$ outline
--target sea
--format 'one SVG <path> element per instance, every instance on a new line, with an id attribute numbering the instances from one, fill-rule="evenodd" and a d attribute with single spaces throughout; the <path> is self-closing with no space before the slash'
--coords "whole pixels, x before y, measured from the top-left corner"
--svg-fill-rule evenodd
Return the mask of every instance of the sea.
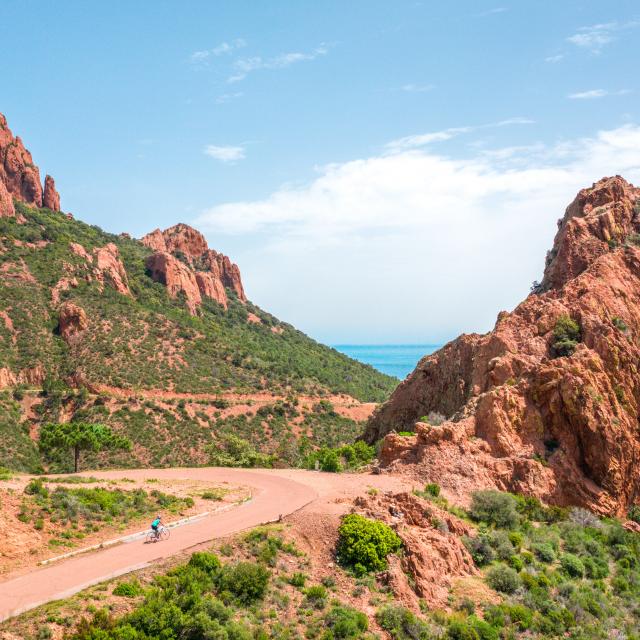
<path id="1" fill-rule="evenodd" d="M 337 350 L 352 358 L 372 366 L 382 372 L 395 377 L 401 380 L 411 373 L 420 359 L 424 356 L 432 353 L 442 346 L 430 344 L 376 344 L 372 345 L 352 344 L 331 345 Z"/>

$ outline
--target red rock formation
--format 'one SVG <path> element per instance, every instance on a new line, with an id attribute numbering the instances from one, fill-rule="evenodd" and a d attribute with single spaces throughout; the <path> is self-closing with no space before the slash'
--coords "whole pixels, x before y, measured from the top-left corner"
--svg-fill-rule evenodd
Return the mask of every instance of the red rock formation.
<path id="1" fill-rule="evenodd" d="M 109 243 L 103 247 L 94 249 L 95 265 L 94 273 L 96 278 L 103 283 L 106 279 L 120 294 L 131 296 L 126 271 L 122 262 L 116 245 L 112 243 Z"/>
<path id="2" fill-rule="evenodd" d="M 180 292 L 184 294 L 187 306 L 191 313 L 195 315 L 197 307 L 201 304 L 201 296 L 194 272 L 189 267 L 169 253 L 163 252 L 156 252 L 147 258 L 146 265 L 153 280 L 166 286 L 170 297 L 176 298 Z"/>
<path id="3" fill-rule="evenodd" d="M 472 558 L 462 543 L 461 536 L 471 534 L 471 528 L 461 520 L 435 505 L 409 493 L 386 494 L 356 498 L 354 511 L 383 522 L 394 528 L 404 543 L 404 554 L 399 562 L 391 561 L 386 578 L 396 597 L 405 605 L 419 612 L 419 599 L 425 599 L 430 606 L 437 607 L 446 606 L 450 592 L 451 580 L 456 577 L 471 576 L 478 574 Z"/>
<path id="4" fill-rule="evenodd" d="M 638 374 L 640 346 L 640 191 L 619 177 L 605 178 L 582 192 L 567 209 L 550 253 L 539 293 L 533 293 L 511 313 L 500 312 L 494 330 L 483 336 L 466 334 L 420 362 L 418 366 L 368 422 L 365 439 L 373 441 L 394 430 L 418 428 L 416 438 L 386 437 L 382 456 L 384 465 L 412 464 L 417 471 L 458 492 L 488 486 L 528 493 L 558 504 L 578 504 L 602 513 L 623 514 L 631 504 L 640 502 L 640 473 L 636 463 L 640 455 L 640 378 Z M 580 324 L 582 337 L 573 355 L 553 358 L 553 331 L 559 316 L 568 315 Z M 450 419 L 439 427 L 420 424 L 420 418 L 435 410 Z"/>
<path id="5" fill-rule="evenodd" d="M 61 336 L 65 341 L 69 342 L 72 338 L 88 328 L 89 324 L 85 310 L 71 302 L 64 302 L 59 309 L 59 322 L 58 329 Z"/>
<path id="6" fill-rule="evenodd" d="M 53 211 L 60 211 L 60 197 L 55 187 L 55 181 L 50 175 L 46 175 L 45 182 L 43 200 L 43 206 Z"/>
<path id="7" fill-rule="evenodd" d="M 208 248 L 206 240 L 201 233 L 187 225 L 180 223 L 164 231 L 157 229 L 143 237 L 141 242 L 158 254 L 169 254 L 179 259 L 195 279 L 196 285 L 201 297 L 214 299 L 226 309 L 228 305 L 226 288 L 233 290 L 241 302 L 247 301 L 243 287 L 239 268 L 226 256 Z M 200 303 L 194 296 L 189 295 L 193 312 Z M 185 277 L 181 276 L 179 280 L 186 283 Z M 160 264 L 155 257 L 151 262 Z M 191 290 L 190 283 L 184 291 Z M 162 276 L 159 270 L 158 276 Z"/>
<path id="8" fill-rule="evenodd" d="M 31 154 L 25 147 L 20 137 L 14 137 L 8 126 L 5 116 L 0 113 L 0 182 L 12 197 L 31 206 L 43 207 L 43 191 L 38 168 L 33 162 Z M 56 211 L 60 209 L 60 201 L 52 179 L 47 175 L 48 188 L 45 183 L 45 193 L 48 204 L 44 205 Z M 2 195 L 0 191 L 0 212 L 2 212 Z M 9 210 L 5 204 L 4 208 L 5 214 Z"/>
<path id="9" fill-rule="evenodd" d="M 0 217 L 13 217 L 15 214 L 15 210 L 12 196 L 11 195 L 2 181 L 0 179 Z"/>

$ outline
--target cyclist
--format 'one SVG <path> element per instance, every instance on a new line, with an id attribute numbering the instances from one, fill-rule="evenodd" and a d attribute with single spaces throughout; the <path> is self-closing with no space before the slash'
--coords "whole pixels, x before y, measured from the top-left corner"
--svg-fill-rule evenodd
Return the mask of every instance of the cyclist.
<path id="1" fill-rule="evenodd" d="M 156 538 L 159 538 L 159 528 L 162 524 L 161 516 L 162 515 L 158 514 L 151 524 L 151 527 L 154 533 Z"/>

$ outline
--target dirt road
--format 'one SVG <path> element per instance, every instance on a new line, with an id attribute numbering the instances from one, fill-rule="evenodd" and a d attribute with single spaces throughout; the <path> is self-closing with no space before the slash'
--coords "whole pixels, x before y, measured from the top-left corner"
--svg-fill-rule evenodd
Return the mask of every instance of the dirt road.
<path id="1" fill-rule="evenodd" d="M 135 479 L 152 475 L 165 479 L 190 479 L 241 484 L 251 488 L 253 497 L 250 501 L 226 511 L 211 515 L 174 530 L 169 540 L 153 544 L 145 544 L 141 539 L 54 563 L 0 583 L 0 622 L 47 602 L 67 597 L 89 586 L 148 565 L 214 539 L 278 519 L 311 504 L 328 512 L 336 510 L 344 501 L 371 486 L 381 489 L 401 489 L 402 481 L 389 476 L 373 476 L 358 474 L 327 474 L 294 470 L 275 471 L 208 468 L 178 469 L 170 469 L 91 472 L 93 476 L 112 479 L 124 476 Z"/>

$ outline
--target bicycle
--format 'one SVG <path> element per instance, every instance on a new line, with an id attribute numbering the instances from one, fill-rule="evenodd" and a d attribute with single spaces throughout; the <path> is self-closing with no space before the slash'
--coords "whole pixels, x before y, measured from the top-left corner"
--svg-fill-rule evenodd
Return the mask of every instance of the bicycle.
<path id="1" fill-rule="evenodd" d="M 170 535 L 170 530 L 163 526 L 159 526 L 157 532 L 152 530 L 147 533 L 145 543 L 153 543 L 169 539 Z"/>

